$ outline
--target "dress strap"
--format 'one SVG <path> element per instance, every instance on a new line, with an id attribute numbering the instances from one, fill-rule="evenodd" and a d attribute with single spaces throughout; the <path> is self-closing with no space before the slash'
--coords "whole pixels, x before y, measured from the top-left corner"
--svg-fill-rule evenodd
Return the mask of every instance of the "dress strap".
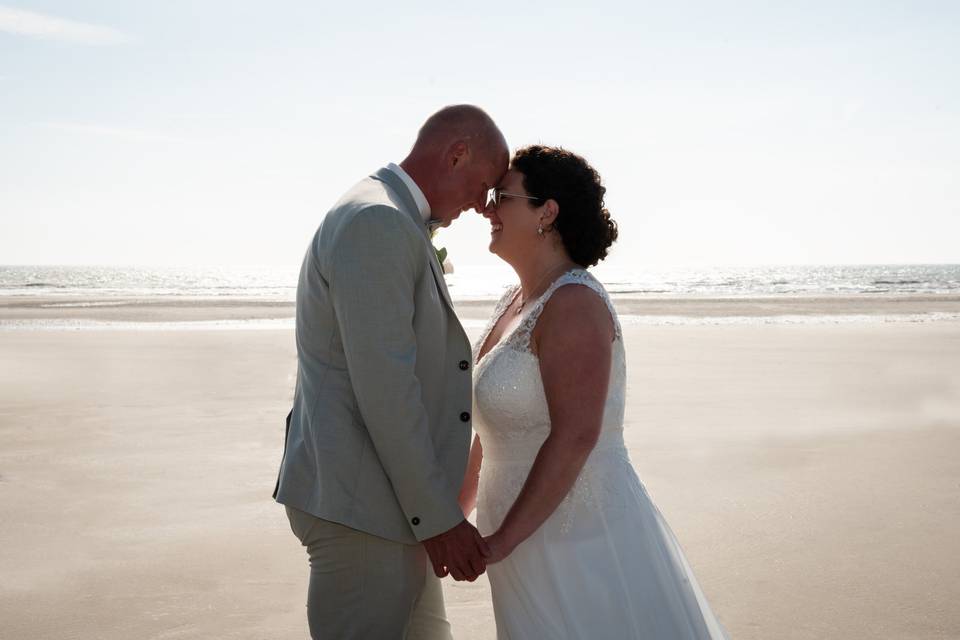
<path id="1" fill-rule="evenodd" d="M 615 339 L 619 340 L 622 336 L 621 327 L 611 299 L 602 284 L 591 274 L 586 269 L 578 268 L 569 271 L 559 276 L 531 306 L 529 311 L 523 319 L 511 338 L 517 348 L 529 352 L 531 335 L 548 301 L 555 291 L 565 285 L 576 284 L 588 287 L 603 299 L 611 315 L 615 331 Z"/>

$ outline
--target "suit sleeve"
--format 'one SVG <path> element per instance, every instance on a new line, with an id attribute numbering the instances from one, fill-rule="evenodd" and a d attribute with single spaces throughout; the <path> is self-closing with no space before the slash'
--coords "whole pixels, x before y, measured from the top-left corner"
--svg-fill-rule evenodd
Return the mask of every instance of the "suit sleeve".
<path id="1" fill-rule="evenodd" d="M 417 352 L 413 322 L 415 311 L 415 284 L 423 269 L 429 269 L 425 243 L 418 230 L 407 222 L 402 213 L 387 206 L 375 206 L 361 211 L 340 230 L 333 249 L 330 289 L 339 326 L 349 374 L 363 420 L 377 454 L 416 539 L 421 541 L 453 528 L 464 519 L 457 501 L 457 496 L 436 456 L 429 429 L 427 412 L 422 402 L 421 386 L 415 372 Z"/>

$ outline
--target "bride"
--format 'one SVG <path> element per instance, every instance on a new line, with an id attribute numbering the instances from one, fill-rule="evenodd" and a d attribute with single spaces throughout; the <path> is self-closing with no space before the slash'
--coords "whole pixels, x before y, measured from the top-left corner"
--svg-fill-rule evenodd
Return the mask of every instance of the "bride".
<path id="1" fill-rule="evenodd" d="M 623 439 L 626 367 L 621 330 L 608 293 L 585 268 L 604 258 L 618 231 L 603 203 L 605 190 L 596 171 L 581 157 L 559 148 L 532 146 L 518 151 L 501 183 L 492 191 L 484 214 L 492 224 L 490 250 L 512 266 L 521 282 L 505 293 L 474 350 L 475 437 L 460 500 L 465 515 L 477 507 L 477 524 L 494 554 L 487 559 L 498 637 L 502 639 L 635 638 L 664 640 L 726 637 L 700 590 L 675 538 L 632 468 Z"/>

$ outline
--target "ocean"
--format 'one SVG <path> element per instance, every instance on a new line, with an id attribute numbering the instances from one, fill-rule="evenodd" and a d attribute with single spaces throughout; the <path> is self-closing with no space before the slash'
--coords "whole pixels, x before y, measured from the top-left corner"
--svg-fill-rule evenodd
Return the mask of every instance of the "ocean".
<path id="1" fill-rule="evenodd" d="M 840 265 L 683 268 L 646 268 L 629 271 L 599 267 L 592 270 L 612 294 L 619 297 L 656 298 L 661 297 L 727 298 L 748 297 L 892 296 L 923 294 L 960 294 L 960 265 Z M 295 297 L 298 267 L 190 267 L 50 266 L 0 266 L 0 297 L 45 296 L 80 296 L 92 298 L 145 297 L 229 298 L 292 301 Z M 515 279 L 509 269 L 502 267 L 466 266 L 447 276 L 448 287 L 454 300 L 495 300 Z"/>
<path id="2" fill-rule="evenodd" d="M 630 271 L 601 267 L 592 270 L 618 302 L 622 325 L 817 324 L 960 321 L 960 265 L 821 265 L 690 268 L 648 268 Z M 0 330 L 193 329 L 273 329 L 294 327 L 290 308 L 278 312 L 282 317 L 247 316 L 225 313 L 223 318 L 197 320 L 156 315 L 146 320 L 129 318 L 121 310 L 159 304 L 200 307 L 212 302 L 218 309 L 260 303 L 285 305 L 295 300 L 298 269 L 291 267 L 247 267 L 0 266 Z M 516 278 L 506 266 L 464 267 L 446 277 L 450 292 L 456 302 L 494 302 Z M 486 324 L 474 315 L 460 318 L 465 327 L 476 329 Z M 72 315 L 57 316 L 56 310 L 73 311 Z M 899 304 L 913 295 L 914 302 Z M 32 317 L 25 309 L 34 308 Z"/>

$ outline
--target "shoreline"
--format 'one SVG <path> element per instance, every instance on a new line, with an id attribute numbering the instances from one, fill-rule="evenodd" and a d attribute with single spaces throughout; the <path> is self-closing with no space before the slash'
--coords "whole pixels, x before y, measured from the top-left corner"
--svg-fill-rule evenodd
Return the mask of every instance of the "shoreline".
<path id="1" fill-rule="evenodd" d="M 872 294 L 825 296 L 678 297 L 611 294 L 617 311 L 625 321 L 643 324 L 686 324 L 699 319 L 710 325 L 712 320 L 732 319 L 738 322 L 773 320 L 803 322 L 805 318 L 841 318 L 843 322 L 862 320 L 915 322 L 919 321 L 960 320 L 960 296 L 949 294 L 918 294 L 906 295 Z M 0 329 L 28 328 L 59 323 L 69 325 L 62 328 L 90 328 L 89 323 L 137 324 L 188 323 L 239 323 L 249 325 L 259 322 L 276 323 L 293 320 L 295 310 L 294 301 L 249 298 L 101 296 L 67 294 L 58 296 L 0 296 Z M 485 321 L 491 314 L 496 300 L 454 299 L 454 305 L 460 318 L 472 324 L 476 321 Z"/>

